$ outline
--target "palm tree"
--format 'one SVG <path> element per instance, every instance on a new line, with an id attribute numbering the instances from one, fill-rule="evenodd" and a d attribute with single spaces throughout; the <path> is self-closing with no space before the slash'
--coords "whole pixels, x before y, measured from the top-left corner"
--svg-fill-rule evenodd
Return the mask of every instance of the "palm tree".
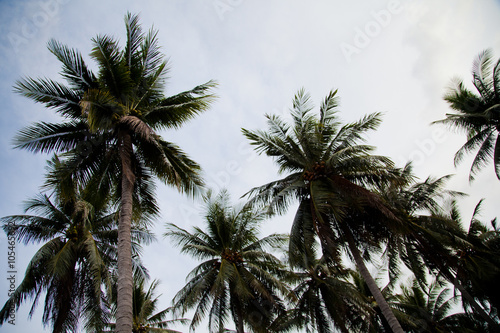
<path id="1" fill-rule="evenodd" d="M 402 260 L 420 282 L 426 281 L 426 273 L 427 269 L 425 260 L 428 256 L 434 256 L 436 260 L 449 264 L 445 258 L 448 252 L 444 247 L 442 242 L 436 240 L 434 236 L 447 231 L 458 233 L 460 228 L 449 216 L 445 216 L 443 205 L 448 199 L 454 199 L 464 196 L 464 193 L 445 189 L 444 185 L 450 177 L 449 175 L 438 178 L 429 177 L 422 182 L 417 182 L 410 162 L 398 171 L 403 182 L 378 184 L 376 190 L 380 196 L 404 224 L 399 233 L 390 238 L 386 244 L 385 253 L 389 262 L 389 279 L 394 282 L 400 274 L 398 258 Z M 435 267 L 429 260 L 427 267 Z M 428 237 L 421 236 L 426 234 Z"/>
<path id="2" fill-rule="evenodd" d="M 269 127 L 268 132 L 243 130 L 244 135 L 255 145 L 258 152 L 274 157 L 281 173 L 290 173 L 283 178 L 253 189 L 247 194 L 254 197 L 250 202 L 270 204 L 271 208 L 279 213 L 284 212 L 291 202 L 298 199 L 299 205 L 291 231 L 290 253 L 309 251 L 304 245 L 311 244 L 315 233 L 319 238 L 325 259 L 340 261 L 340 246 L 346 243 L 350 253 L 392 328 L 396 332 L 402 332 L 401 328 L 366 267 L 359 248 L 375 246 L 389 234 L 390 224 L 394 225 L 398 223 L 379 197 L 367 189 L 374 184 L 394 179 L 391 161 L 387 158 L 370 154 L 375 147 L 362 144 L 364 133 L 377 128 L 381 121 L 378 113 L 365 116 L 359 121 L 341 126 L 337 114 L 337 91 L 331 91 L 320 107 L 319 118 L 311 113 L 313 108 L 308 94 L 301 90 L 295 97 L 291 113 L 293 124 L 288 123 L 276 115 L 266 115 Z"/>
<path id="3" fill-rule="evenodd" d="M 460 163 L 468 153 L 478 150 L 471 167 L 469 178 L 471 182 L 481 168 L 487 164 L 492 157 L 496 175 L 500 180 L 500 138 L 499 134 L 500 128 L 500 59 L 494 63 L 490 50 L 485 50 L 478 55 L 473 64 L 472 73 L 472 82 L 478 93 L 468 90 L 462 81 L 455 82 L 454 86 L 444 98 L 455 112 L 446 114 L 446 118 L 433 123 L 441 123 L 465 132 L 467 136 L 467 142 L 455 153 L 455 164 Z"/>
<path id="4" fill-rule="evenodd" d="M 174 307 L 184 313 L 190 309 L 195 309 L 190 328 L 194 329 L 208 312 L 209 318 L 210 332 L 222 332 L 230 312 L 238 333 L 243 333 L 245 324 L 255 332 L 268 332 L 268 327 L 275 316 L 283 312 L 285 308 L 280 296 L 288 293 L 287 286 L 278 279 L 285 274 L 281 262 L 271 254 L 267 253 L 266 249 L 280 247 L 286 240 L 286 236 L 275 234 L 259 239 L 257 234 L 259 225 L 265 217 L 265 213 L 255 211 L 248 207 L 238 209 L 230 207 L 228 193 L 224 191 L 215 197 L 210 193 L 205 197 L 206 206 L 205 229 L 195 227 L 191 233 L 170 223 L 166 235 L 181 247 L 182 252 L 204 261 L 191 271 L 188 277 L 189 281 L 174 297 Z"/>
<path id="5" fill-rule="evenodd" d="M 482 303 L 483 307 L 492 307 L 491 315 L 498 317 L 498 311 L 500 308 L 500 293 L 497 287 L 497 282 L 500 277 L 500 231 L 496 224 L 496 220 L 491 221 L 492 228 L 489 228 L 478 219 L 481 209 L 482 199 L 475 207 L 469 226 L 461 240 L 453 244 L 453 253 L 456 260 L 456 278 L 470 294 L 474 295 L 475 299 Z M 466 309 L 475 308 L 469 299 L 463 297 L 463 304 Z M 461 221 L 458 215 L 456 220 Z"/>
<path id="6" fill-rule="evenodd" d="M 37 242 L 44 242 L 28 265 L 24 278 L 16 290 L 9 298 L 0 312 L 2 323 L 7 319 L 10 308 L 19 306 L 28 297 L 35 298 L 29 315 L 32 315 L 41 292 L 46 291 L 45 306 L 42 318 L 44 325 L 51 325 L 54 332 L 74 332 L 82 314 L 86 328 L 101 329 L 107 317 L 105 309 L 106 294 L 102 292 L 102 287 L 106 286 L 108 278 L 108 266 L 111 261 L 107 242 L 112 242 L 109 234 L 112 224 L 112 216 L 98 212 L 91 212 L 92 208 L 87 202 L 79 200 L 65 207 L 59 207 L 53 203 L 47 195 L 40 195 L 26 202 L 25 213 L 35 212 L 41 215 L 15 215 L 2 218 L 5 231 L 24 243 Z M 100 235 L 104 236 L 103 242 L 99 241 Z"/>
<path id="7" fill-rule="evenodd" d="M 42 292 L 46 292 L 43 323 L 53 327 L 53 332 L 74 332 L 83 318 L 84 327 L 88 330 L 101 330 L 108 317 L 107 305 L 110 285 L 110 272 L 116 265 L 116 247 L 118 236 L 116 225 L 118 213 L 108 201 L 97 197 L 74 183 L 71 198 L 60 196 L 60 190 L 56 189 L 51 196 L 42 193 L 25 203 L 25 215 L 6 216 L 1 219 L 5 231 L 23 243 L 44 243 L 29 262 L 23 280 L 0 311 L 0 319 L 3 324 L 8 318 L 10 309 L 17 308 L 28 298 L 34 299 L 30 314 L 32 315 Z M 132 231 L 133 251 L 136 256 L 140 249 L 137 241 L 148 243 L 154 237 L 137 225 Z M 58 161 L 56 157 L 49 164 L 49 174 L 57 165 Z"/>
<path id="8" fill-rule="evenodd" d="M 444 189 L 444 184 L 451 176 L 446 176 L 436 179 L 429 176 L 424 182 L 415 182 L 415 178 L 412 174 L 411 164 L 407 164 L 401 171 L 401 178 L 408 181 L 404 184 L 386 184 L 378 187 L 379 194 L 401 220 L 405 222 L 403 229 L 388 240 L 385 252 L 389 261 L 389 275 L 392 281 L 399 273 L 399 257 L 413 273 L 420 284 L 425 285 L 428 271 L 442 276 L 450 282 L 461 294 L 464 303 L 473 308 L 474 312 L 490 325 L 491 329 L 498 330 L 498 324 L 484 310 L 478 303 L 479 298 L 472 295 L 466 287 L 470 286 L 471 276 L 479 276 L 480 272 L 486 271 L 494 275 L 497 269 L 490 261 L 489 268 L 475 266 L 475 268 L 465 271 L 463 267 L 464 253 L 482 253 L 484 262 L 484 257 L 491 256 L 492 252 L 485 256 L 484 245 L 481 251 L 469 251 L 472 244 L 464 230 L 456 204 L 456 198 L 461 197 L 464 193 Z M 446 212 L 443 205 L 448 199 L 452 199 L 450 212 Z M 480 206 L 477 206 L 470 226 L 478 225 L 473 223 Z M 481 262 L 477 256 L 472 260 L 477 264 Z"/>
<path id="9" fill-rule="evenodd" d="M 313 260 L 304 260 L 302 267 L 295 269 L 289 280 L 294 284 L 292 307 L 286 314 L 275 321 L 276 331 L 281 331 L 304 327 L 307 332 L 317 332 L 321 333 L 334 331 L 347 332 L 360 332 L 364 330 L 367 319 L 372 316 L 372 310 L 365 301 L 364 297 L 356 290 L 354 285 L 348 281 L 349 271 L 337 265 L 333 266 L 322 258 Z"/>
<path id="10" fill-rule="evenodd" d="M 155 176 L 182 192 L 195 194 L 202 183 L 199 173 L 200 167 L 193 161 L 176 145 L 163 139 L 156 131 L 177 128 L 207 108 L 214 97 L 207 92 L 216 85 L 212 81 L 168 98 L 163 95 L 164 84 L 168 66 L 158 47 L 157 31 L 142 32 L 137 15 L 126 14 L 125 20 L 127 35 L 126 45 L 122 50 L 115 39 L 107 35 L 100 35 L 93 39 L 94 46 L 90 56 L 96 61 L 99 72 L 96 76 L 87 66 L 79 52 L 53 40 L 49 42 L 48 48 L 62 63 L 62 76 L 68 81 L 69 86 L 47 79 L 24 78 L 15 85 L 15 91 L 56 111 L 65 118 L 61 123 L 38 122 L 21 131 L 15 139 L 16 147 L 36 152 L 63 152 L 63 170 L 69 179 L 75 179 L 94 188 L 95 195 L 101 194 L 106 195 L 111 191 L 119 198 L 120 208 L 118 247 L 118 269 L 119 273 L 118 290 L 117 331 L 129 333 L 132 329 L 132 293 L 133 287 L 130 232 L 134 198 L 152 213 L 158 210 L 151 187 L 141 185 Z"/>
<path id="11" fill-rule="evenodd" d="M 452 313 L 458 300 L 457 296 L 451 296 L 451 289 L 447 288 L 444 282 L 438 278 L 428 285 L 426 284 L 422 285 L 414 279 L 410 281 L 409 286 L 401 285 L 402 294 L 398 296 L 399 300 L 397 306 L 408 315 L 412 323 L 412 327 L 407 329 L 407 332 L 472 332 L 482 331 L 476 322 L 464 313 L 460 312 Z"/>
<path id="12" fill-rule="evenodd" d="M 155 313 L 158 305 L 159 296 L 155 296 L 155 291 L 158 285 L 157 279 L 152 282 L 147 290 L 145 290 L 145 280 L 136 278 L 134 279 L 133 308 L 133 328 L 132 333 L 180 333 L 180 332 L 167 328 L 176 323 L 186 324 L 187 320 L 181 319 L 166 320 L 168 313 L 172 311 L 172 308 L 167 308 Z M 105 330 L 105 332 L 115 332 L 114 328 L 116 327 L 116 323 L 109 323 L 110 330 Z M 116 304 L 116 294 L 114 301 Z M 116 306 L 112 309 L 116 310 Z"/>

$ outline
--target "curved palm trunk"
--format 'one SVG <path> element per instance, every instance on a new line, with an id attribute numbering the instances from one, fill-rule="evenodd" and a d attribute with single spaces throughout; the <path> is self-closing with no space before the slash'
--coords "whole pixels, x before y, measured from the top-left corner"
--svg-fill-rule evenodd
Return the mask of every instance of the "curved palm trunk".
<path id="1" fill-rule="evenodd" d="M 380 310 L 394 333 L 404 333 L 404 332 L 398 321 L 382 294 L 375 281 L 369 272 L 362 258 L 359 250 L 356 245 L 352 233 L 347 227 L 342 229 L 346 237 L 350 251 L 355 261 L 356 265 L 359 270 L 361 275 L 366 283 L 370 291 L 374 297 Z"/>
<path id="2" fill-rule="evenodd" d="M 131 166 L 132 143 L 130 134 L 125 132 L 122 136 L 122 146 L 120 151 L 122 166 L 122 185 L 121 202 L 118 229 L 118 281 L 116 327 L 117 333 L 132 333 L 133 314 L 132 299 L 133 287 L 131 241 L 131 227 L 133 190 L 135 182 L 135 176 Z"/>

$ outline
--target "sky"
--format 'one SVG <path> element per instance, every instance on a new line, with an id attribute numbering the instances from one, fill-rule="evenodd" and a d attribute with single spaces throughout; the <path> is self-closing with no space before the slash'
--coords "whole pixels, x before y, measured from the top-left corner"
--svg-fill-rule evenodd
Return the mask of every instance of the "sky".
<path id="1" fill-rule="evenodd" d="M 411 160 L 420 179 L 455 174 L 446 187 L 470 194 L 459 202 L 464 219 L 468 221 L 475 205 L 480 199 L 485 198 L 482 220 L 488 221 L 499 215 L 496 200 L 500 191 L 500 184 L 490 163 L 471 184 L 468 180 L 471 157 L 455 168 L 452 156 L 465 141 L 465 136 L 430 122 L 444 118 L 449 109 L 443 98 L 453 77 L 462 78 L 470 87 L 472 62 L 482 50 L 491 49 L 496 60 L 500 55 L 500 1 L 443 0 L 335 1 L 248 0 L 90 1 L 63 0 L 11 1 L 1 0 L 0 5 L 0 163 L 0 216 L 22 214 L 22 202 L 38 193 L 42 182 L 47 155 L 12 149 L 12 139 L 19 130 L 35 121 L 59 121 L 54 112 L 11 92 L 15 81 L 26 76 L 60 79 L 60 63 L 45 47 L 51 37 L 79 51 L 90 64 L 91 39 L 98 34 L 110 34 L 125 42 L 124 16 L 128 12 L 139 13 L 143 29 L 157 28 L 162 51 L 169 59 L 171 68 L 165 94 L 170 96 L 212 79 L 218 81 L 217 98 L 211 109 L 176 131 L 161 133 L 164 138 L 177 144 L 202 166 L 207 184 L 216 191 L 226 187 L 236 203 L 247 190 L 278 178 L 277 169 L 270 158 L 256 154 L 241 133 L 241 128 L 266 129 L 264 113 L 287 115 L 295 92 L 302 88 L 308 91 L 317 107 L 331 89 L 337 89 L 341 100 L 340 115 L 344 122 L 354 121 L 369 113 L 383 112 L 383 122 L 378 131 L 369 134 L 368 143 L 377 147 L 377 153 L 391 157 L 399 167 Z M 161 309 L 169 306 L 172 298 L 184 284 L 186 275 L 197 263 L 173 248 L 163 236 L 166 221 L 187 229 L 202 224 L 200 200 L 185 198 L 169 187 L 159 183 L 157 190 L 161 211 L 154 228 L 158 241 L 144 248 L 143 257 L 152 279 L 160 279 Z M 16 325 L 3 324 L 1 332 L 40 331 L 43 302 L 39 303 L 32 320 L 27 320 L 31 303 L 25 302 L 16 316 Z M 7 237 L 0 234 L 0 304 L 4 304 L 9 286 Z M 37 247 L 17 244 L 15 284 L 19 284 L 29 261 Z M 268 220 L 262 227 L 262 234 L 289 232 L 292 213 Z M 206 332 L 206 326 L 200 326 L 195 332 Z"/>

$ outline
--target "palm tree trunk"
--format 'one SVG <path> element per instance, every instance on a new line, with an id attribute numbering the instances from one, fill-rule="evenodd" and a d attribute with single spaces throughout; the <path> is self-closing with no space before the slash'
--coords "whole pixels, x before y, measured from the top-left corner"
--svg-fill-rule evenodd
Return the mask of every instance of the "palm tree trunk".
<path id="1" fill-rule="evenodd" d="M 362 258 L 359 250 L 356 245 L 352 234 L 348 227 L 343 228 L 343 232 L 346 238 L 351 253 L 354 259 L 358 269 L 360 273 L 367 285 L 383 315 L 386 320 L 394 333 L 404 333 L 404 332 L 397 319 L 387 303 L 375 281 L 369 272 Z"/>
<path id="2" fill-rule="evenodd" d="M 133 281 L 131 243 L 131 227 L 133 190 L 135 182 L 135 175 L 132 169 L 132 161 L 131 157 L 132 151 L 132 143 L 130 133 L 124 133 L 122 136 L 122 146 L 120 151 L 122 166 L 122 187 L 120 212 L 118 228 L 118 282 L 116 328 L 118 333 L 132 333 L 133 312 L 132 303 Z"/>

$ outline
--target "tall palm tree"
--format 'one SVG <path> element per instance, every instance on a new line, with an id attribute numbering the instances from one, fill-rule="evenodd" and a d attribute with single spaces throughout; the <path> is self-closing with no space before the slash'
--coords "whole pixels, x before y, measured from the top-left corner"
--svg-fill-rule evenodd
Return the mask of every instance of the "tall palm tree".
<path id="1" fill-rule="evenodd" d="M 360 251 L 360 247 L 376 246 L 378 242 L 389 234 L 390 226 L 398 224 L 391 212 L 377 195 L 367 189 L 374 184 L 394 178 L 391 161 L 386 157 L 371 155 L 375 147 L 363 144 L 363 136 L 367 131 L 376 129 L 381 121 L 378 113 L 365 116 L 359 121 L 341 126 L 337 113 L 337 91 L 331 91 L 320 106 L 319 117 L 311 113 L 313 108 L 308 94 L 301 90 L 294 98 L 291 114 L 293 123 L 288 123 L 277 115 L 267 115 L 269 130 L 265 131 L 251 131 L 243 129 L 244 134 L 259 152 L 275 158 L 280 173 L 289 173 L 283 178 L 253 189 L 247 194 L 254 197 L 250 202 L 270 204 L 271 208 L 280 213 L 286 210 L 290 202 L 297 199 L 300 203 L 292 228 L 290 238 L 290 252 L 310 251 L 304 245 L 311 244 L 315 233 L 319 238 L 325 259 L 340 261 L 340 246 L 347 243 L 347 247 L 363 277 L 367 282 L 388 321 L 395 332 L 402 332 L 400 325 L 387 304 L 373 278 L 366 267 Z"/>
<path id="2" fill-rule="evenodd" d="M 60 191 L 56 189 L 51 195 L 41 194 L 25 203 L 25 214 L 2 217 L 3 228 L 8 234 L 16 237 L 18 241 L 26 243 L 42 243 L 41 247 L 32 258 L 26 270 L 23 280 L 0 311 L 0 322 L 6 322 L 11 308 L 17 308 L 29 298 L 34 298 L 30 316 L 34 311 L 41 293 L 46 291 L 45 304 L 42 320 L 45 325 L 51 325 L 54 332 L 74 332 L 83 319 L 84 327 L 88 330 L 101 330 L 108 317 L 107 305 L 110 289 L 110 273 L 116 265 L 116 246 L 118 239 L 116 224 L 118 213 L 108 201 L 100 199 L 74 183 L 71 198 L 59 196 Z M 147 243 L 153 239 L 152 235 L 138 226 L 132 230 L 133 250 L 134 254 L 138 254 L 139 246 L 136 242 L 141 241 Z M 48 168 L 56 167 L 58 159 L 54 158 Z"/>
<path id="3" fill-rule="evenodd" d="M 477 173 L 493 158 L 496 176 L 500 179 L 500 138 L 499 134 L 500 128 L 500 59 L 494 63 L 491 51 L 485 50 L 479 54 L 473 63 L 472 74 L 472 82 L 477 92 L 469 90 L 462 81 L 455 82 L 454 86 L 444 98 L 455 112 L 446 114 L 446 118 L 433 123 L 441 123 L 465 132 L 467 136 L 467 142 L 455 153 L 455 164 L 460 163 L 467 154 L 477 150 L 476 154 L 471 167 L 469 178 L 472 181 Z"/>
<path id="4" fill-rule="evenodd" d="M 262 212 L 255 211 L 248 207 L 237 209 L 230 206 L 228 193 L 224 191 L 215 197 L 210 193 L 205 197 L 206 203 L 205 230 L 196 226 L 192 233 L 169 223 L 166 235 L 181 247 L 181 251 L 204 261 L 190 272 L 186 286 L 177 293 L 174 299 L 174 306 L 184 314 L 189 309 L 195 309 L 191 325 L 193 330 L 208 312 L 209 318 L 210 332 L 222 332 L 230 312 L 238 333 L 243 333 L 245 324 L 255 332 L 268 332 L 268 328 L 274 318 L 285 310 L 280 296 L 288 293 L 287 287 L 279 278 L 285 275 L 281 262 L 266 250 L 281 246 L 286 240 L 286 236 L 274 234 L 258 239 L 258 227 L 266 215 Z"/>
<path id="5" fill-rule="evenodd" d="M 133 309 L 133 328 L 132 333 L 180 333 L 180 332 L 167 328 L 176 323 L 186 324 L 187 320 L 183 319 L 166 320 L 168 313 L 172 311 L 172 308 L 167 308 L 156 313 L 159 299 L 159 295 L 155 297 L 155 291 L 158 285 L 158 281 L 154 280 L 146 291 L 145 280 L 143 279 L 134 278 Z M 116 323 L 109 323 L 110 330 L 105 330 L 105 332 L 115 332 Z M 113 300 L 116 304 L 116 299 Z M 116 305 L 113 309 L 116 310 Z"/>
<path id="6" fill-rule="evenodd" d="M 129 333 L 132 329 L 132 292 L 133 288 L 130 233 L 133 208 L 134 192 L 146 197 L 141 203 L 154 203 L 145 207 L 152 212 L 157 212 L 151 187 L 143 188 L 142 184 L 154 176 L 186 193 L 195 194 L 202 183 L 199 173 L 200 167 L 193 161 L 176 145 L 163 139 L 156 131 L 177 128 L 207 108 L 214 97 L 208 92 L 216 85 L 212 81 L 170 97 L 165 97 L 163 93 L 168 66 L 158 47 L 157 31 L 142 32 L 137 15 L 126 14 L 125 21 L 127 34 L 126 45 L 122 50 L 115 39 L 107 35 L 99 35 L 92 40 L 94 45 L 90 57 L 96 61 L 98 72 L 97 76 L 88 68 L 79 52 L 53 40 L 49 42 L 48 48 L 62 63 L 62 75 L 69 84 L 68 86 L 49 79 L 23 79 L 15 84 L 15 91 L 56 111 L 65 118 L 61 123 L 39 122 L 21 131 L 15 139 L 16 147 L 36 152 L 47 152 L 52 151 L 64 153 L 64 167 L 67 177 L 94 187 L 96 194 L 114 192 L 119 199 L 120 205 L 118 256 L 119 285 L 118 290 L 117 331 Z"/>

